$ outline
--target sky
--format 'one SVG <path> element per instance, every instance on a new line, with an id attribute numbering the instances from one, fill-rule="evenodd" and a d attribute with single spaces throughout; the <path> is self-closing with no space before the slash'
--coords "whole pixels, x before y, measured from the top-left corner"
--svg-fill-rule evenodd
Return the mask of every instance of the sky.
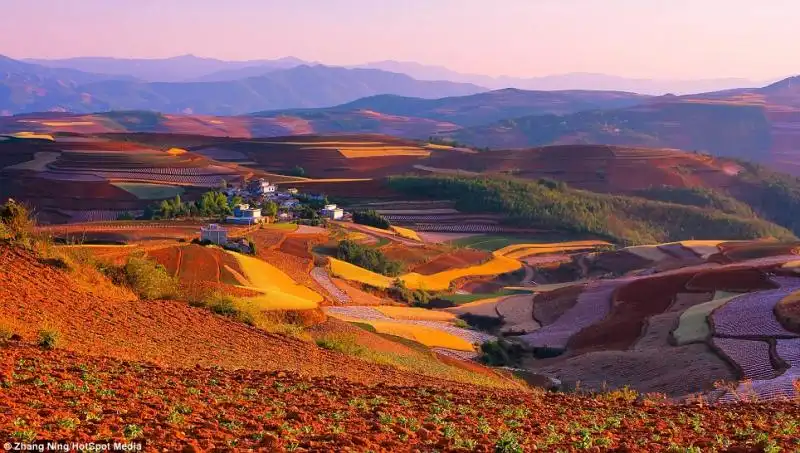
<path id="1" fill-rule="evenodd" d="M 591 72 L 643 78 L 684 79 L 739 77 L 761 80 L 800 73 L 800 41 L 795 36 L 800 10 L 799 0 L 303 0 L 0 0 L 4 23 L 0 32 L 0 54 L 15 58 L 59 58 L 81 56 L 158 58 L 189 54 L 231 60 L 267 59 L 291 56 L 332 65 L 352 65 L 381 60 L 416 61 L 468 73 L 528 77 L 575 72 Z"/>

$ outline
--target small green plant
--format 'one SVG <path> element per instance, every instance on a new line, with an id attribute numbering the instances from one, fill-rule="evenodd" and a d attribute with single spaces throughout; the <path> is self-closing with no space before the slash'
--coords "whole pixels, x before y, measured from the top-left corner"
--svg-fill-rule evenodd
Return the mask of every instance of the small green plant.
<path id="1" fill-rule="evenodd" d="M 57 424 L 60 428 L 68 430 L 73 430 L 78 426 L 79 422 L 77 419 L 73 418 L 66 418 L 59 420 Z"/>
<path id="2" fill-rule="evenodd" d="M 328 335 L 316 340 L 316 344 L 320 347 L 326 349 L 350 355 L 358 356 L 364 354 L 365 348 L 357 343 L 355 335 L 348 335 L 340 334 L 338 335 Z"/>
<path id="3" fill-rule="evenodd" d="M 140 438 L 142 437 L 144 432 L 142 428 L 135 424 L 127 424 L 123 429 L 123 435 L 126 439 L 130 440 Z"/>
<path id="4" fill-rule="evenodd" d="M 504 431 L 498 439 L 495 444 L 495 449 L 494 449 L 496 453 L 522 453 L 523 450 L 516 436 L 513 432 L 509 431 Z"/>
<path id="5" fill-rule="evenodd" d="M 49 329 L 44 329 L 39 331 L 39 339 L 38 344 L 41 348 L 50 350 L 55 349 L 58 345 L 60 341 L 60 334 L 57 330 Z"/>

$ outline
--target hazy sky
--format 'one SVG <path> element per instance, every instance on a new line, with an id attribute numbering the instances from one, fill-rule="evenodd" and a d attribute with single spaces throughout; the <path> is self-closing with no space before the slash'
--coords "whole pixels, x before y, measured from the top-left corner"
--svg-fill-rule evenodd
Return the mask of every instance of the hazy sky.
<path id="1" fill-rule="evenodd" d="M 13 58 L 90 56 L 161 57 L 189 54 L 235 60 L 291 56 L 331 64 L 353 64 L 390 59 L 448 66 L 458 71 L 497 75 L 532 76 L 571 72 L 599 72 L 630 76 L 666 78 L 738 77 L 764 79 L 800 73 L 800 41 L 795 37 L 800 20 L 800 0 L 258 0 L 0 0 L 3 13 L 0 34 L 0 52 Z"/>

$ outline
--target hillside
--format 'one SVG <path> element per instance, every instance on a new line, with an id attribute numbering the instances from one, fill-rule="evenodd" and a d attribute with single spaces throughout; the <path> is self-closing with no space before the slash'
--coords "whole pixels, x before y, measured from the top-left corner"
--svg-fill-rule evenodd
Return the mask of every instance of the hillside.
<path id="1" fill-rule="evenodd" d="M 394 177 L 389 185 L 411 197 L 454 200 L 456 209 L 468 213 L 489 212 L 503 214 L 506 223 L 533 228 L 579 233 L 607 238 L 618 243 L 640 244 L 675 241 L 686 239 L 710 239 L 715 238 L 742 239 L 774 237 L 780 240 L 795 239 L 791 232 L 774 224 L 754 218 L 739 217 L 716 210 L 647 200 L 635 197 L 604 195 L 572 189 L 562 183 L 549 180 L 534 182 L 515 181 L 510 179 L 484 179 L 448 176 Z"/>
<path id="2" fill-rule="evenodd" d="M 782 278 L 759 272 L 779 272 L 781 263 L 793 263 L 797 255 L 784 255 L 798 244 L 697 241 L 574 255 L 589 270 L 603 264 L 605 255 L 640 254 L 641 271 L 656 269 L 655 274 L 612 279 L 524 291 L 465 304 L 456 308 L 466 314 L 490 305 L 502 325 L 517 326 L 503 339 L 533 346 L 510 354 L 521 379 L 509 381 L 507 371 L 494 371 L 469 359 L 474 355 L 423 346 L 457 330 L 476 338 L 498 338 L 481 330 L 455 327 L 450 309 L 408 307 L 356 288 L 355 283 L 330 278 L 326 281 L 352 300 L 346 305 L 323 305 L 324 314 L 295 314 L 310 324 L 269 334 L 259 322 L 249 326 L 229 314 L 174 300 L 142 300 L 132 292 L 137 286 L 117 286 L 104 275 L 115 257 L 136 256 L 135 247 L 146 247 L 153 255 L 176 246 L 175 240 L 131 239 L 131 247 L 74 246 L 41 249 L 45 256 L 20 248 L 5 236 L 0 247 L 0 297 L 5 301 L 0 311 L 0 407 L 0 434 L 11 440 L 29 441 L 66 435 L 79 440 L 141 440 L 168 449 L 254 448 L 323 450 L 342 447 L 413 451 L 421 447 L 449 451 L 519 451 L 594 447 L 649 451 L 675 446 L 758 449 L 796 446 L 795 402 L 779 400 L 796 363 L 782 345 L 797 335 L 779 331 L 771 309 L 757 300 L 762 293 L 772 305 L 798 286 L 789 267 Z M 287 243 L 310 233 L 260 230 L 261 265 L 286 268 L 288 259 L 274 253 L 310 253 Z M 756 304 L 747 328 L 778 342 L 776 369 L 762 348 L 745 348 L 748 340 L 724 337 L 742 321 L 740 304 Z M 180 274 L 209 275 L 206 259 L 220 249 L 178 244 L 188 256 L 179 261 Z M 558 244 L 517 244 L 494 251 L 494 260 L 515 260 L 541 247 L 558 248 Z M 392 238 L 385 248 L 409 255 L 419 248 L 447 250 L 447 246 L 413 245 Z M 718 307 L 731 298 L 713 302 L 710 291 L 748 291 L 710 316 L 708 303 Z M 699 337 L 695 312 L 715 318 L 710 338 Z M 556 391 L 547 392 L 537 386 L 553 381 L 549 376 L 558 376 Z M 752 391 L 739 379 L 758 378 Z M 436 338 L 422 334 L 431 328 L 442 329 Z M 589 428 L 576 427 L 575 419 L 594 424 Z M 682 269 L 664 272 L 667 262 Z M 772 295 L 770 284 L 785 288 Z M 752 419 L 753 431 L 740 430 Z M 140 234 L 153 227 L 139 223 Z M 451 249 L 443 257 L 465 252 Z M 683 345 L 668 343 L 672 335 Z M 753 391 L 759 402 L 748 402 Z M 277 284 L 273 274 L 265 284 Z M 674 424 L 668 432 L 658 426 Z"/>
<path id="3" fill-rule="evenodd" d="M 627 107 L 644 102 L 649 97 L 633 93 L 604 91 L 527 91 L 515 89 L 504 89 L 466 96 L 450 97 L 443 97 L 439 99 L 424 99 L 391 95 L 372 96 L 334 107 L 306 112 L 287 111 L 283 112 L 262 112 L 253 115 L 273 117 L 282 114 L 291 115 L 301 113 L 310 114 L 314 113 L 321 114 L 351 112 L 366 110 L 392 115 L 423 118 L 454 123 L 460 126 L 472 126 L 489 123 L 504 119 L 536 114 L 567 114 L 587 110 L 607 109 Z"/>
<path id="4" fill-rule="evenodd" d="M 734 157 L 763 163 L 780 170 L 800 175 L 800 169 L 795 151 L 797 144 L 796 129 L 797 113 L 800 109 L 800 88 L 793 77 L 762 88 L 737 89 L 677 97 L 669 96 L 654 98 L 643 104 L 626 108 L 588 111 L 565 115 L 536 115 L 505 120 L 456 131 L 446 135 L 464 143 L 495 148 L 516 148 L 554 144 L 600 144 L 674 148 L 705 152 L 720 156 Z"/>

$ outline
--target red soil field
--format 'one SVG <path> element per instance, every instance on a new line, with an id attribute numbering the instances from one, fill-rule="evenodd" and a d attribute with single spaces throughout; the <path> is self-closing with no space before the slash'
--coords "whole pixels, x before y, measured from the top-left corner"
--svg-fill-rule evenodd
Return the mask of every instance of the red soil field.
<path id="1" fill-rule="evenodd" d="M 155 250 L 148 252 L 148 256 L 156 260 L 159 264 L 163 265 L 169 274 L 177 277 L 182 255 L 181 248 L 183 247 L 174 246 Z"/>
<path id="2" fill-rule="evenodd" d="M 723 243 L 718 246 L 725 257 L 735 262 L 780 255 L 797 254 L 800 249 L 800 243 L 778 243 L 767 241 L 754 241 L 750 242 L 740 243 L 735 242 L 729 243 Z"/>
<path id="3" fill-rule="evenodd" d="M 592 256 L 591 261 L 591 267 L 600 269 L 620 275 L 624 274 L 633 270 L 642 269 L 652 265 L 651 261 L 629 252 L 621 250 L 622 251 L 602 252 Z"/>
<path id="4" fill-rule="evenodd" d="M 220 276 L 220 265 L 216 250 L 193 244 L 182 247 L 180 265 L 178 274 L 183 281 L 202 281 L 219 282 Z"/>
<path id="5" fill-rule="evenodd" d="M 612 310 L 608 317 L 602 321 L 583 329 L 571 338 L 567 344 L 568 349 L 585 352 L 593 350 L 625 350 L 633 346 L 643 331 L 644 323 L 649 316 L 660 314 L 666 311 L 672 303 L 678 293 L 686 292 L 686 284 L 693 278 L 693 273 L 679 273 L 668 275 L 641 279 L 633 281 L 617 289 L 614 296 Z"/>
<path id="6" fill-rule="evenodd" d="M 399 261 L 405 264 L 407 269 L 412 269 L 436 257 L 442 253 L 441 249 L 429 246 L 411 247 L 393 242 L 380 248 L 380 251 L 388 258 L 392 260 Z"/>
<path id="7" fill-rule="evenodd" d="M 288 234 L 280 244 L 279 249 L 282 252 L 301 258 L 310 260 L 314 257 L 311 252 L 311 248 L 318 244 L 322 243 L 326 240 L 327 236 L 326 234 L 318 235 L 312 235 L 304 234 L 300 235 Z"/>
<path id="8" fill-rule="evenodd" d="M 464 248 L 437 257 L 432 260 L 413 269 L 413 271 L 424 275 L 430 275 L 456 268 L 463 268 L 478 265 L 488 260 L 492 257 L 491 253 L 483 251 Z"/>
<path id="9" fill-rule="evenodd" d="M 0 436 L 11 440 L 15 420 L 24 420 L 43 438 L 67 438 L 85 443 L 97 439 L 122 439 L 125 426 L 139 426 L 150 448 L 167 451 L 227 451 L 235 440 L 238 449 L 261 451 L 414 451 L 466 451 L 452 434 L 474 441 L 473 451 L 493 452 L 504 427 L 513 420 L 520 451 L 574 450 L 574 421 L 584 419 L 602 426 L 602 421 L 627 414 L 621 424 L 605 426 L 597 436 L 607 439 L 606 448 L 617 451 L 648 452 L 665 450 L 672 445 L 719 445 L 705 433 L 714 433 L 728 443 L 725 448 L 732 452 L 764 451 L 757 435 L 767 437 L 772 445 L 788 451 L 796 447 L 796 438 L 786 422 L 797 418 L 798 408 L 794 402 L 744 403 L 720 406 L 693 404 L 665 404 L 653 399 L 631 401 L 620 394 L 599 398 L 574 394 L 490 390 L 474 387 L 446 387 L 431 379 L 412 386 L 381 385 L 369 386 L 336 377 L 314 377 L 286 371 L 230 370 L 202 367 L 179 369 L 107 358 L 97 358 L 62 350 L 45 351 L 23 344 L 14 344 L 0 356 L 0 380 L 7 384 L 0 401 L 5 410 L 0 413 Z M 446 402 L 446 422 L 429 420 L 431 408 Z M 697 420 L 696 428 L 670 429 L 669 421 Z M 79 420 L 74 429 L 61 428 L 55 421 L 63 419 Z M 93 391 L 105 390 L 102 398 L 81 390 L 85 384 Z M 33 394 L 46 409 L 30 407 Z M 743 435 L 741 426 L 759 426 Z M 87 411 L 97 416 L 85 421 Z M 49 376 L 40 383 L 34 376 Z M 365 408 L 353 403 L 363 401 Z"/>
<path id="10" fill-rule="evenodd" d="M 778 286 L 771 282 L 766 274 L 759 269 L 746 267 L 736 268 L 714 269 L 702 271 L 696 274 L 686 285 L 687 289 L 694 291 L 716 291 L 747 292 L 761 290 L 774 289 Z"/>
<path id="11" fill-rule="evenodd" d="M 129 294 L 121 296 L 107 291 L 100 284 L 90 288 L 79 287 L 73 276 L 39 262 L 33 255 L 27 252 L 0 246 L 0 300 L 4 300 L 0 312 L 0 323 L 12 325 L 24 341 L 34 341 L 42 328 L 56 329 L 62 337 L 58 348 L 94 357 L 108 357 L 154 363 L 166 367 L 219 366 L 226 369 L 278 370 L 302 373 L 307 376 L 333 376 L 373 384 L 417 385 L 422 383 L 418 377 L 388 367 L 375 365 L 318 348 L 312 344 L 288 337 L 270 334 L 199 308 L 193 308 L 182 302 L 170 301 L 140 301 Z M 0 430 L 9 425 L 0 422 Z M 0 361 L 9 355 L 2 353 Z M 0 394 L 0 408 L 4 396 Z"/>

